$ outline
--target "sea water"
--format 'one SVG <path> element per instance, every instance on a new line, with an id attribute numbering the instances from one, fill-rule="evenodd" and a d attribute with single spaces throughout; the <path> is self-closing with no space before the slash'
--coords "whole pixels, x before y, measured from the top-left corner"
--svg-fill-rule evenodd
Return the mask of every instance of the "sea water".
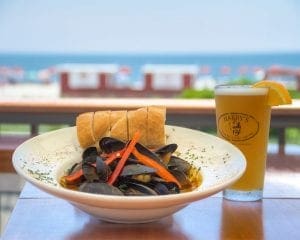
<path id="1" fill-rule="evenodd" d="M 273 65 L 279 65 L 289 67 L 300 67 L 300 53 L 272 53 L 250 54 L 199 54 L 195 53 L 177 54 L 173 53 L 145 54 L 126 54 L 122 53 L 116 54 L 103 54 L 99 53 L 91 54 L 57 54 L 53 53 L 49 54 L 35 53 L 0 53 L 0 66 L 15 67 L 20 67 L 27 71 L 36 71 L 65 63 L 104 64 L 115 64 L 128 66 L 131 70 L 131 78 L 133 81 L 141 79 L 142 74 L 141 69 L 143 65 L 148 64 L 192 64 L 200 66 L 209 66 L 210 71 L 209 73 L 212 77 L 217 78 L 221 77 L 220 68 L 227 65 L 232 71 L 226 76 L 233 79 L 240 75 L 239 68 L 242 66 L 246 66 L 249 71 L 245 75 L 246 77 L 253 74 L 253 69 L 258 68 L 267 68 Z"/>

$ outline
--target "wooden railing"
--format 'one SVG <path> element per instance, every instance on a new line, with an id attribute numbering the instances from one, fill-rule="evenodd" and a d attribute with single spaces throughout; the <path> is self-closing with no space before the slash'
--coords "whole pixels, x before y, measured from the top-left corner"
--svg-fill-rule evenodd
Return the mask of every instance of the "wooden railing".
<path id="1" fill-rule="evenodd" d="M 195 100 L 179 99 L 167 99 L 139 98 L 135 99 L 131 98 L 120 99 L 116 98 L 99 98 L 95 99 L 87 98 L 59 98 L 61 99 L 39 100 L 0 100 L 0 124 L 8 123 L 19 124 L 21 123 L 30 125 L 30 133 L 28 137 L 38 134 L 39 124 L 66 124 L 71 126 L 75 124 L 75 120 L 77 115 L 82 112 L 105 110 L 135 109 L 139 107 L 151 105 L 163 105 L 167 107 L 167 124 L 187 127 L 195 129 L 204 130 L 208 128 L 216 128 L 215 113 L 215 107 L 214 100 L 209 100 L 199 99 Z M 300 127 L 300 100 L 294 100 L 292 105 L 274 107 L 272 111 L 271 128 L 277 129 L 279 133 L 279 137 L 278 141 L 279 147 L 279 152 L 284 153 L 285 139 L 285 129 L 288 127 Z M 0 136 L 0 156 L 3 161 L 3 151 L 7 151 L 5 157 L 8 158 L 14 149 L 23 139 L 18 139 L 14 141 L 12 136 Z"/>

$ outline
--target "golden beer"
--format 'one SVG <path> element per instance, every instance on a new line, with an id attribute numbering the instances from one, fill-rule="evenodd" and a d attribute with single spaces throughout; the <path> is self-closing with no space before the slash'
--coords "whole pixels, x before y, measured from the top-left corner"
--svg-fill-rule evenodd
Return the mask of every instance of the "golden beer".
<path id="1" fill-rule="evenodd" d="M 233 198 L 233 200 L 257 200 L 262 198 L 262 192 L 264 183 L 267 149 L 269 135 L 270 117 L 271 108 L 267 104 L 268 88 L 253 88 L 250 86 L 228 86 L 224 85 L 215 87 L 216 116 L 218 136 L 229 141 L 240 149 L 246 157 L 247 163 L 247 167 L 245 172 L 242 177 L 227 190 L 227 195 L 236 194 Z M 226 195 L 223 196 L 227 199 Z"/>

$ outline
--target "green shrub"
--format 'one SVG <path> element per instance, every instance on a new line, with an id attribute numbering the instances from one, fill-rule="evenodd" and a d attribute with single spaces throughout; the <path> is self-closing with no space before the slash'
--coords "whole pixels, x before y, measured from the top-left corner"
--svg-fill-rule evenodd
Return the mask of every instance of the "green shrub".
<path id="1" fill-rule="evenodd" d="M 249 85 L 253 84 L 253 80 L 245 77 L 239 77 L 239 78 L 229 81 L 229 84 L 244 85 Z"/>
<path id="2" fill-rule="evenodd" d="M 180 95 L 179 97 L 181 98 L 192 99 L 202 98 L 203 99 L 209 99 L 214 98 L 214 91 L 210 89 L 204 89 L 200 90 L 192 89 L 185 89 Z"/>
<path id="3" fill-rule="evenodd" d="M 296 90 L 289 90 L 290 94 L 293 99 L 299 99 L 300 97 L 300 92 Z"/>
<path id="4" fill-rule="evenodd" d="M 300 128 L 286 128 L 285 136 L 286 138 L 287 143 L 296 144 L 300 145 Z"/>

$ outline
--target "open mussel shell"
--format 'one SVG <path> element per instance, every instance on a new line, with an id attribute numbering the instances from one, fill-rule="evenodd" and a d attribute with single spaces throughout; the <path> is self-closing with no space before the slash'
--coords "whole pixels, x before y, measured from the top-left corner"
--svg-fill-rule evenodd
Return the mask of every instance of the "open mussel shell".
<path id="1" fill-rule="evenodd" d="M 161 158 L 162 162 L 166 165 L 168 164 L 172 155 L 176 150 L 178 146 L 177 144 L 173 143 L 172 144 L 168 144 L 156 150 L 155 151 L 156 154 Z"/>
<path id="2" fill-rule="evenodd" d="M 85 149 L 82 154 L 82 159 L 84 159 L 90 156 L 97 156 L 98 154 L 97 148 L 95 147 L 89 147 Z"/>
<path id="3" fill-rule="evenodd" d="M 125 192 L 125 195 L 146 195 L 144 196 L 151 195 L 158 195 L 156 191 L 144 184 L 139 182 L 131 181 L 127 181 L 126 184 L 128 188 L 127 189 Z"/>
<path id="4" fill-rule="evenodd" d="M 88 182 L 103 181 L 107 181 L 108 178 L 111 172 L 110 168 L 105 163 L 101 157 L 92 155 L 88 157 L 83 160 L 82 168 L 83 174 L 85 178 Z M 96 163 L 96 166 L 95 166 L 91 164 Z"/>
<path id="5" fill-rule="evenodd" d="M 181 171 L 177 170 L 170 170 L 170 171 L 173 175 L 178 181 L 181 185 L 182 188 L 184 189 L 191 188 L 192 186 L 191 182 L 188 175 L 185 173 Z"/>
<path id="6" fill-rule="evenodd" d="M 158 195 L 165 195 L 170 194 L 170 191 L 166 185 L 160 182 L 154 182 L 156 183 L 152 185 L 154 185 L 153 188 L 154 191 L 157 192 Z"/>
<path id="7" fill-rule="evenodd" d="M 89 182 L 99 181 L 99 177 L 96 170 L 96 169 L 97 168 L 92 165 L 88 163 L 84 163 L 82 166 L 83 176 L 84 174 L 85 179 Z"/>
<path id="8" fill-rule="evenodd" d="M 137 196 L 162 195 L 178 193 L 179 193 L 179 189 L 177 185 L 175 183 L 167 182 L 161 179 L 161 181 L 153 181 L 145 182 L 141 181 L 128 177 L 123 177 L 119 179 L 119 183 L 118 184 L 120 189 L 123 189 L 124 194 L 128 196 Z"/>
<path id="9" fill-rule="evenodd" d="M 162 165 L 163 165 L 162 160 L 153 152 L 141 144 L 139 143 L 138 142 L 135 146 L 136 150 L 142 154 L 148 157 Z"/>
<path id="10" fill-rule="evenodd" d="M 107 184 L 108 183 L 98 182 L 85 182 L 79 187 L 79 191 L 90 193 L 100 194 L 117 195 L 124 195 L 118 188 Z"/>
<path id="11" fill-rule="evenodd" d="M 110 168 L 102 159 L 103 158 L 97 157 L 96 164 L 96 170 L 98 177 L 99 175 L 99 180 L 102 181 L 106 182 L 108 179 L 111 173 L 111 169 Z"/>
<path id="12" fill-rule="evenodd" d="M 168 169 L 173 170 L 175 170 L 186 173 L 191 169 L 192 165 L 188 162 L 176 156 L 171 156 L 167 166 L 168 166 Z"/>
<path id="13" fill-rule="evenodd" d="M 154 168 L 150 167 L 140 164 L 127 164 L 129 165 L 125 165 L 120 175 L 121 176 L 128 176 L 144 174 L 151 174 L 156 172 L 156 170 Z"/>
<path id="14" fill-rule="evenodd" d="M 91 164 L 96 163 L 97 159 L 99 156 L 97 155 L 90 155 L 82 159 L 82 164 Z"/>
<path id="15" fill-rule="evenodd" d="M 172 182 L 167 182 L 163 179 L 159 177 L 156 177 L 156 176 L 152 178 L 152 182 L 156 184 L 159 183 L 165 185 L 168 190 L 168 194 L 180 193 L 180 190 L 177 184 Z M 161 194 L 163 194 L 162 192 Z"/>
<path id="16" fill-rule="evenodd" d="M 172 144 L 168 144 L 161 147 L 155 150 L 155 153 L 161 155 L 169 153 L 174 153 L 178 147 L 178 145 L 174 143 L 170 143 Z"/>
<path id="17" fill-rule="evenodd" d="M 108 154 L 109 153 L 110 153 L 121 150 L 126 146 L 126 143 L 120 140 L 110 137 L 103 137 L 99 142 L 99 146 L 102 151 Z"/>

